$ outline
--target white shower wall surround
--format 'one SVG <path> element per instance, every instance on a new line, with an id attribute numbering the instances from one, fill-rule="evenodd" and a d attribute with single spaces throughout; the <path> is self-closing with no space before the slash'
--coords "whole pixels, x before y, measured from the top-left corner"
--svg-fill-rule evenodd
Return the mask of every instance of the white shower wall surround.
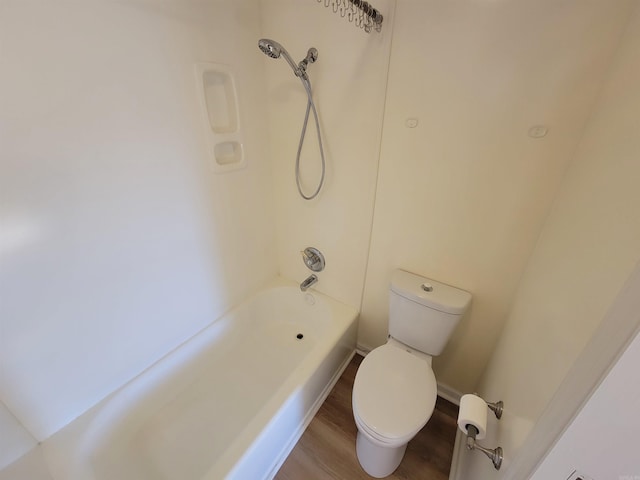
<path id="1" fill-rule="evenodd" d="M 360 306 L 366 268 L 373 210 L 393 23 L 395 0 L 382 0 L 375 3 L 386 19 L 382 32 L 368 35 L 337 17 L 332 11 L 312 2 L 292 0 L 262 1 L 263 37 L 275 39 L 285 47 L 294 59 L 303 58 L 309 46 L 317 48 L 320 57 L 308 70 L 313 86 L 313 96 L 318 110 L 326 160 L 326 181 L 318 197 L 310 202 L 300 202 L 292 170 L 299 139 L 301 119 L 305 113 L 306 93 L 289 69 L 278 62 L 265 58 L 266 77 L 265 91 L 269 117 L 270 153 L 274 168 L 278 262 L 283 275 L 289 278 L 306 278 L 305 266 L 291 253 L 313 244 L 325 254 L 328 263 L 316 288 L 350 305 Z M 312 191 L 320 177 L 319 152 L 312 130 L 308 132 L 301 158 L 301 172 L 304 191 Z"/>
<path id="2" fill-rule="evenodd" d="M 12 414 L 39 442 L 46 439 L 201 330 L 277 273 L 271 170 L 267 154 L 266 111 L 262 90 L 264 66 L 254 43 L 261 33 L 258 1 L 157 2 L 150 0 L 59 2 L 36 0 L 28 2 L 2 1 L 0 8 L 0 42 L 3 46 L 0 124 L 0 223 L 0 294 L 2 301 L 0 320 L 0 398 Z M 210 152 L 205 133 L 193 65 L 214 63 L 231 66 L 237 98 L 237 120 L 241 128 L 245 167 L 223 176 L 212 173 Z M 16 432 L 7 440 L 16 450 L 2 449 L 16 459 L 33 445 Z M 3 441 L 14 431 L 1 422 Z"/>

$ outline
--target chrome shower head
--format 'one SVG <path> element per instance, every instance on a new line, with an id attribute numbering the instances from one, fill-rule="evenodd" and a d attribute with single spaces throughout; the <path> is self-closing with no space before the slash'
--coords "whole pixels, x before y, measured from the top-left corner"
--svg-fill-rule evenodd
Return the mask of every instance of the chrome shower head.
<path id="1" fill-rule="evenodd" d="M 283 50 L 284 50 L 282 46 L 278 43 L 272 40 L 268 39 L 260 39 L 258 43 L 260 50 L 268 56 L 276 59 L 280 57 Z"/>
<path id="2" fill-rule="evenodd" d="M 307 56 L 298 64 L 296 64 L 283 46 L 274 40 L 264 38 L 259 40 L 258 46 L 261 51 L 268 56 L 275 59 L 282 57 L 284 57 L 287 62 L 293 70 L 295 75 L 307 81 L 308 79 L 306 72 L 307 65 L 316 61 L 318 54 L 317 50 L 314 48 L 310 48 L 307 53 Z"/>

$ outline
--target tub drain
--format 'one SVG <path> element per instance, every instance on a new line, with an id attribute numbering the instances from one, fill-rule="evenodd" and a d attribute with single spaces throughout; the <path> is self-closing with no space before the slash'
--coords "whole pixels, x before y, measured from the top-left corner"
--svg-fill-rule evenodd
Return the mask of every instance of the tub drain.
<path id="1" fill-rule="evenodd" d="M 302 333 L 298 333 L 296 336 L 296 338 L 300 340 L 303 339 L 303 335 Z"/>

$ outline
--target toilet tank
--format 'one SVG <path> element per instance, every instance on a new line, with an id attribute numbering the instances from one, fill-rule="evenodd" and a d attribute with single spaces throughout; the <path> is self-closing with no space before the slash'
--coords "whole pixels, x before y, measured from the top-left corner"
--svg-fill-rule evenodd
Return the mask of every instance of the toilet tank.
<path id="1" fill-rule="evenodd" d="M 433 356 L 439 355 L 446 345 L 457 324 L 469 306 L 472 296 L 466 291 L 411 273 L 401 270 L 395 270 L 391 278 L 389 296 L 389 334 L 395 339 L 415 349 Z"/>

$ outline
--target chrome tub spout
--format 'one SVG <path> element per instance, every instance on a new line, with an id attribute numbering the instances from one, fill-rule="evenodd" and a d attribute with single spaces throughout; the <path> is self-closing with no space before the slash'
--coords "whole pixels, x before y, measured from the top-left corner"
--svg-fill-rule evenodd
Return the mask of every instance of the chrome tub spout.
<path id="1" fill-rule="evenodd" d="M 310 287 L 318 281 L 318 277 L 314 274 L 312 274 L 301 283 L 300 286 L 301 291 L 304 292 Z"/>

